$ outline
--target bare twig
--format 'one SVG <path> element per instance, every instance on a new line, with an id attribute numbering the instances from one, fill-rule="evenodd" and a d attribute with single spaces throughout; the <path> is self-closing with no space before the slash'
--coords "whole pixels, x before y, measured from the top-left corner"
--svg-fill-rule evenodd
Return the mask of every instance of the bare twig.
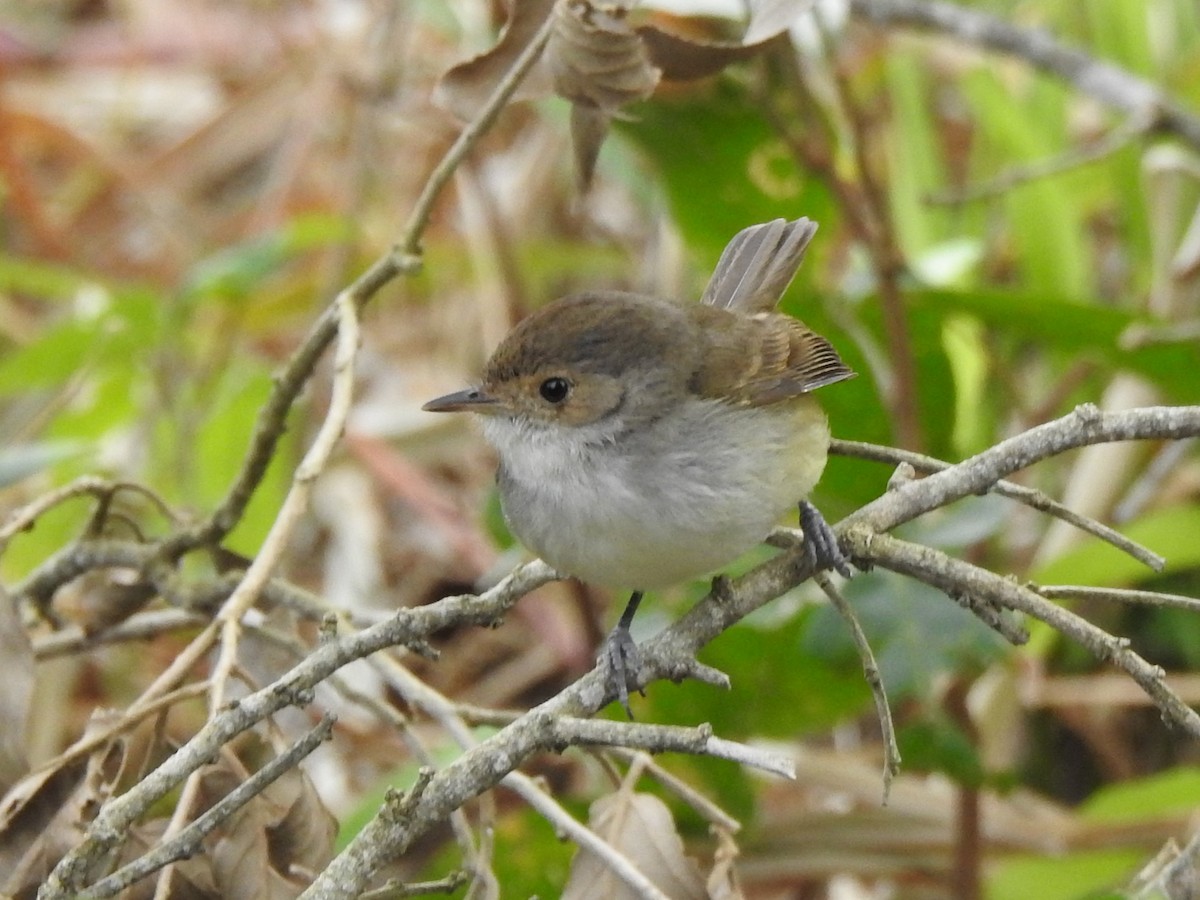
<path id="1" fill-rule="evenodd" d="M 46 634 L 37 636 L 32 640 L 35 659 L 42 660 L 82 652 L 101 645 L 146 640 L 171 632 L 205 625 L 210 619 L 200 614 L 178 609 L 161 609 L 138 613 L 124 622 L 96 634 L 90 634 L 77 626 L 71 626 Z"/>
<path id="2" fill-rule="evenodd" d="M 228 819 L 232 814 L 252 800 L 269 785 L 295 766 L 330 736 L 334 722 L 334 716 L 325 715 L 319 724 L 284 752 L 270 761 L 172 838 L 160 844 L 153 850 L 98 882 L 90 888 L 76 893 L 75 897 L 81 900 L 97 900 L 114 895 L 172 862 L 187 858 L 198 852 L 203 838 Z"/>
<path id="3" fill-rule="evenodd" d="M 223 705 L 228 676 L 236 660 L 242 617 L 255 603 L 282 555 L 292 532 L 307 508 L 313 484 L 324 469 L 343 431 L 353 400 L 354 362 L 359 345 L 358 304 L 353 292 L 346 290 L 335 301 L 338 317 L 338 342 L 334 368 L 332 398 L 325 418 L 311 446 L 295 472 L 292 485 L 259 551 L 239 583 L 221 609 L 219 617 L 222 624 L 220 653 L 212 680 L 214 709 Z"/>
<path id="4" fill-rule="evenodd" d="M 428 606 L 400 611 L 392 617 L 357 634 L 323 643 L 306 659 L 272 684 L 237 701 L 217 713 L 186 743 L 133 788 L 103 805 L 89 829 L 87 837 L 57 864 L 40 892 L 42 900 L 71 897 L 125 836 L 128 829 L 150 807 L 209 759 L 229 740 L 284 707 L 310 703 L 315 686 L 350 661 L 367 656 L 383 648 L 424 640 L 429 634 L 452 625 L 493 623 L 526 592 L 557 577 L 555 572 L 539 561 L 523 566 L 485 594 L 448 598 Z M 194 659 L 184 663 L 189 669 Z"/>
<path id="5" fill-rule="evenodd" d="M 144 496 L 171 521 L 178 521 L 177 515 L 161 497 L 146 487 L 130 482 L 114 482 L 95 476 L 83 476 L 59 488 L 41 495 L 28 504 L 14 511 L 0 527 L 0 552 L 4 549 L 15 535 L 33 526 L 40 517 L 56 506 L 77 496 L 89 495 L 102 499 L 110 497 L 122 490 L 139 493 Z"/>
<path id="6" fill-rule="evenodd" d="M 958 40 L 1016 57 L 1071 84 L 1074 88 L 1130 116 L 1153 116 L 1154 131 L 1173 134 L 1200 150 L 1200 119 L 1164 93 L 1159 87 L 1113 64 L 1099 60 L 1080 50 L 1062 44 L 1044 30 L 1018 26 L 968 7 L 934 0 L 851 0 L 852 14 L 878 25 L 922 28 L 950 35 Z"/>
<path id="7" fill-rule="evenodd" d="M 794 764 L 790 757 L 714 737 L 710 726 L 704 725 L 694 728 L 559 716 L 553 722 L 561 745 L 595 745 L 621 747 L 655 753 L 674 751 L 730 760 L 787 778 L 794 778 Z"/>
<path id="8" fill-rule="evenodd" d="M 1079 515 L 1051 498 L 1042 491 L 1000 479 L 988 488 L 989 492 L 1012 499 L 1066 522 L 1113 545 L 1156 571 L 1162 571 L 1166 561 L 1159 555 L 1139 544 L 1112 528 L 1092 518 Z M 836 439 L 831 442 L 830 454 L 895 464 L 906 463 L 921 472 L 938 472 L 951 468 L 952 464 L 915 452 L 861 442 Z"/>
<path id="9" fill-rule="evenodd" d="M 892 781 L 900 771 L 901 759 L 889 703 L 881 675 L 868 640 L 852 608 L 826 573 L 818 571 L 813 577 L 849 628 L 852 639 L 859 654 L 865 678 L 872 693 L 881 730 L 884 752 L 882 805 L 887 806 Z"/>
<path id="10" fill-rule="evenodd" d="M 1200 613 L 1200 599 L 1166 593 L 1140 590 L 1078 586 L 1054 585 L 1029 585 L 1030 588 L 1047 599 L 1066 599 L 1099 600 L 1159 607 L 1179 608 Z"/>
<path id="11" fill-rule="evenodd" d="M 948 556 L 936 550 L 872 532 L 862 526 L 853 526 L 841 534 L 852 552 L 871 562 L 948 591 L 961 591 L 982 597 L 1002 607 L 1018 610 L 1048 624 L 1055 630 L 1081 644 L 1100 660 L 1111 662 L 1134 679 L 1160 708 L 1166 721 L 1200 738 L 1200 716 L 1186 704 L 1167 686 L 1162 669 L 1149 663 L 1131 650 L 1127 639 L 1115 637 L 1066 609 L 1051 603 L 1027 588 L 996 574 Z"/>
<path id="12" fill-rule="evenodd" d="M 734 834 L 742 828 L 741 823 L 717 805 L 705 795 L 661 766 L 652 758 L 643 752 L 619 747 L 610 747 L 604 752 L 616 756 L 630 764 L 637 763 L 643 771 L 652 777 L 682 801 L 691 807 L 702 817 L 716 827 Z"/>
<path id="13" fill-rule="evenodd" d="M 925 202 L 935 205 L 957 205 L 1000 196 L 1023 184 L 1053 176 L 1100 160 L 1117 152 L 1150 132 L 1155 123 L 1157 110 L 1136 114 L 1098 139 L 1054 157 L 1011 168 L 984 182 L 957 189 L 947 189 L 926 196 Z"/>
<path id="14" fill-rule="evenodd" d="M 953 467 L 891 490 L 849 516 L 842 525 L 861 524 L 877 532 L 888 531 L 929 511 L 964 497 L 985 492 L 1006 476 L 1036 462 L 1075 448 L 1108 442 L 1145 439 L 1183 439 L 1200 434 L 1200 406 L 1150 407 L 1104 413 L 1092 404 L 1084 404 L 1068 415 L 1036 427 L 999 443 Z"/>

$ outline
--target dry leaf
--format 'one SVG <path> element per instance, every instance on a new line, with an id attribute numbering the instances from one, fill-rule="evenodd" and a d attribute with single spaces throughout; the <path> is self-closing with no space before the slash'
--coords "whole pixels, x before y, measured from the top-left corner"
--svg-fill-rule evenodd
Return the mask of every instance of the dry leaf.
<path id="1" fill-rule="evenodd" d="M 497 44 L 488 51 L 450 69 L 440 79 L 433 96 L 434 102 L 464 121 L 472 119 L 484 104 L 499 81 L 530 42 L 553 9 L 554 0 L 511 0 L 507 5 L 509 17 Z M 512 98 L 517 101 L 543 96 L 551 92 L 547 73 L 535 66 Z"/>
<path id="2" fill-rule="evenodd" d="M 549 73 L 554 92 L 572 102 L 572 135 L 579 183 L 582 190 L 590 184 L 600 147 L 607 133 L 609 123 L 623 106 L 651 96 L 662 74 L 651 62 L 641 38 L 628 22 L 629 6 L 621 4 L 600 5 L 584 0 L 561 0 L 554 6 L 555 25 L 543 55 L 543 64 Z"/>
<path id="3" fill-rule="evenodd" d="M 751 56 L 811 8 L 813 0 L 751 0 L 749 22 L 742 42 L 734 43 L 696 41 L 647 25 L 635 29 L 628 20 L 635 0 L 602 3 L 589 0 L 513 0 L 508 22 L 499 42 L 489 51 L 446 72 L 435 91 L 435 101 L 465 120 L 475 116 L 497 83 L 536 34 L 547 15 L 555 16 L 555 25 L 539 65 L 535 67 L 514 99 L 528 99 L 551 91 L 573 103 L 571 124 L 578 181 L 584 189 L 590 182 L 600 148 L 612 119 L 628 104 L 651 96 L 660 79 L 687 80 L 713 75 L 729 64 Z"/>
<path id="4" fill-rule="evenodd" d="M 664 893 L 675 900 L 703 899 L 708 897 L 703 877 L 695 861 L 686 855 L 670 812 L 663 802 L 652 795 L 623 790 L 601 798 L 590 807 L 589 827 L 635 864 L 640 871 Z M 604 861 L 582 847 L 572 861 L 570 876 L 562 895 L 565 900 L 637 900 L 640 895 L 618 878 Z"/>
<path id="5" fill-rule="evenodd" d="M 629 7 L 623 4 L 601 5 L 585 0 L 561 0 L 554 8 L 555 24 L 543 56 L 555 93 L 574 103 L 596 108 L 611 115 L 627 104 L 648 97 L 657 85 L 661 72 L 651 64 L 641 38 L 628 22 Z"/>
<path id="6" fill-rule="evenodd" d="M 126 742 L 118 738 L 87 758 L 63 767 L 35 772 L 14 786 L 4 799 L 0 814 L 0 891 L 12 895 L 37 888 L 64 854 L 82 839 L 83 831 L 101 805 L 112 795 L 116 774 L 120 770 L 126 751 Z M 96 714 L 88 728 L 107 728 L 108 715 Z"/>
<path id="7" fill-rule="evenodd" d="M 212 877 L 219 896 L 230 900 L 266 898 L 284 900 L 298 896 L 309 884 L 312 874 L 322 869 L 332 858 L 337 824 L 320 800 L 310 780 L 301 769 L 289 770 L 221 824 L 209 840 Z M 248 776 L 240 761 L 224 755 L 219 762 L 201 770 L 204 809 L 218 802 Z M 242 759 L 266 760 L 272 752 L 271 747 L 249 735 L 238 747 Z"/>
<path id="8" fill-rule="evenodd" d="M 707 879 L 707 889 L 710 900 L 743 900 L 744 894 L 738 881 L 735 864 L 740 852 L 732 833 L 722 828 L 714 828 L 718 842 L 714 857 L 713 867 Z"/>
<path id="9" fill-rule="evenodd" d="M 750 0 L 747 28 L 741 41 L 735 43 L 698 41 L 668 32 L 649 25 L 639 28 L 638 32 L 647 48 L 652 62 L 661 70 L 666 80 L 689 80 L 713 75 L 731 63 L 748 58 L 761 49 L 769 41 L 786 31 L 801 16 L 811 10 L 814 0 Z"/>

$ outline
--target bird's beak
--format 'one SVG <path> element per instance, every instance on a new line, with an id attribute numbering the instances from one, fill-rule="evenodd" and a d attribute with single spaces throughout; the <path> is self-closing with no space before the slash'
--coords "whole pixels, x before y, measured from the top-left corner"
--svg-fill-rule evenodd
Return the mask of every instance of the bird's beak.
<path id="1" fill-rule="evenodd" d="M 499 404 L 498 400 L 478 388 L 470 388 L 437 398 L 425 403 L 422 407 L 423 411 L 440 412 L 446 412 L 467 411 L 479 413 L 486 413 Z"/>

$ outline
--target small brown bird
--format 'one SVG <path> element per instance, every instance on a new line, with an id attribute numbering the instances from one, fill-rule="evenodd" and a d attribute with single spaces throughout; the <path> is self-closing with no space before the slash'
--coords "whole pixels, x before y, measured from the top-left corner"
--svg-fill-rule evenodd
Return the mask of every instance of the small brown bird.
<path id="1" fill-rule="evenodd" d="M 604 645 L 611 685 L 627 712 L 629 682 L 641 662 L 628 628 L 645 589 L 672 584 L 719 569 L 761 541 L 797 502 L 808 549 L 816 564 L 850 574 L 830 527 L 806 499 L 825 467 L 830 436 L 825 415 L 810 393 L 854 375 L 826 339 L 774 308 L 796 272 L 817 224 L 803 218 L 789 223 L 782 219 L 741 230 L 726 247 L 699 304 L 682 304 L 630 293 L 594 292 L 565 297 L 528 316 L 511 331 L 489 359 L 480 386 L 432 400 L 423 409 L 479 413 L 485 434 L 500 456 L 498 480 L 503 512 L 515 536 L 556 569 L 591 583 L 634 589 L 622 618 Z"/>

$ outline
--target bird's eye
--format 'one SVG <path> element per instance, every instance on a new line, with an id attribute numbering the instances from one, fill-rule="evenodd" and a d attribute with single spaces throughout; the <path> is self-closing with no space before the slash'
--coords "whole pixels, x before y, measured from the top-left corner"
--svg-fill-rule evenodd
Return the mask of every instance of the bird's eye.
<path id="1" fill-rule="evenodd" d="M 570 383 L 564 378 L 555 376 L 545 379 L 539 387 L 539 393 L 543 399 L 552 404 L 559 404 L 565 400 L 570 391 Z"/>

